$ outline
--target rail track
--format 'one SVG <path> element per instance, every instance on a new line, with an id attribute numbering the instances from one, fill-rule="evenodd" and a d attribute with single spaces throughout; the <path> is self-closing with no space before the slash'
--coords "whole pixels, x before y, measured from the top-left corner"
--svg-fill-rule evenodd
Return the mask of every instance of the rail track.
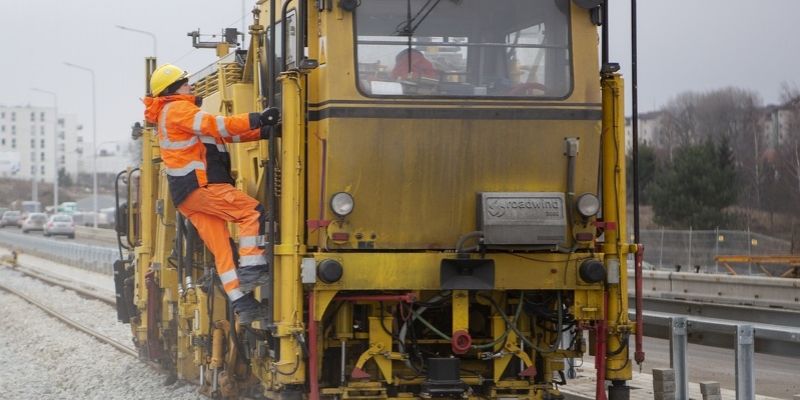
<path id="1" fill-rule="evenodd" d="M 14 288 L 10 287 L 5 282 L 0 282 L 0 291 L 9 293 L 40 309 L 47 314 L 57 319 L 66 325 L 78 331 L 88 335 L 103 343 L 107 344 L 158 372 L 162 373 L 166 372 L 158 364 L 142 359 L 136 349 L 79 322 L 51 307 Z M 57 286 L 76 293 L 79 296 L 87 299 L 96 300 L 113 307 L 115 303 L 114 296 L 102 292 L 103 290 L 79 283 L 71 282 L 67 279 L 58 277 L 32 267 L 19 265 L 13 266 L 0 260 L 0 269 L 4 268 L 11 269 L 26 276 L 50 285 Z M 182 386 L 194 388 L 192 393 L 197 395 L 198 381 L 187 380 L 188 385 Z M 175 376 L 167 376 L 165 382 L 175 382 Z M 243 396 L 239 399 L 250 400 L 250 397 Z"/>
<path id="2" fill-rule="evenodd" d="M 124 353 L 138 358 L 139 354 L 135 348 L 121 343 L 101 333 L 78 322 L 23 293 L 0 282 L 0 290 L 10 293 L 37 307 L 49 315 L 57 319 L 63 323 L 115 348 Z M 30 268 L 22 266 L 14 266 L 15 270 L 25 275 L 41 281 L 73 291 L 84 297 L 100 301 L 111 306 L 115 305 L 115 300 L 113 296 L 105 295 L 93 289 L 82 287 L 76 284 L 65 282 Z"/>
<path id="3" fill-rule="evenodd" d="M 24 266 L 18 265 L 14 268 L 25 275 L 52 285 L 59 286 L 75 292 L 84 297 L 94 299 L 102 302 L 111 306 L 115 306 L 116 302 L 115 297 L 111 295 L 104 294 L 92 288 L 73 283 L 69 283 L 47 275 L 35 269 Z"/>

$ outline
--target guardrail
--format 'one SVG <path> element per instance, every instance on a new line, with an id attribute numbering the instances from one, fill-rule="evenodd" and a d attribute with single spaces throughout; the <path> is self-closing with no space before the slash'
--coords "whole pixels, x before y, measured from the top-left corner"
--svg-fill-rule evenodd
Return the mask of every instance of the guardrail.
<path id="1" fill-rule="evenodd" d="M 764 309 L 750 309 L 740 308 L 741 317 L 737 319 L 727 319 L 696 315 L 688 315 L 678 312 L 666 312 L 645 310 L 643 314 L 645 336 L 666 339 L 670 339 L 670 319 L 678 317 L 685 318 L 692 331 L 688 338 L 691 343 L 723 348 L 730 348 L 730 344 L 734 341 L 736 330 L 731 327 L 737 324 L 748 324 L 754 328 L 754 352 L 790 357 L 800 357 L 800 327 L 776 324 L 754 322 L 750 321 L 751 317 L 760 313 Z M 629 318 L 635 318 L 633 311 L 629 310 Z M 798 321 L 798 314 L 795 312 L 794 318 Z"/>
<path id="2" fill-rule="evenodd" d="M 800 279 L 782 278 L 656 271 L 643 271 L 644 307 L 644 334 L 649 337 L 670 338 L 671 318 L 684 317 L 689 331 L 688 340 L 693 343 L 725 348 L 730 348 L 737 338 L 736 324 L 748 324 L 753 328 L 754 352 L 777 355 L 800 357 Z M 631 318 L 635 317 L 631 311 Z"/>
<path id="3" fill-rule="evenodd" d="M 0 231 L 0 244 L 5 247 L 65 264 L 109 275 L 113 274 L 113 262 L 119 258 L 118 248 L 94 246 L 76 243 L 59 241 L 41 237 L 21 235 Z"/>
<path id="4" fill-rule="evenodd" d="M 736 399 L 755 399 L 754 349 L 755 345 L 755 331 L 753 325 L 745 324 L 719 324 L 720 328 L 730 331 L 734 335 Z M 671 364 L 675 372 L 675 379 L 676 387 L 675 394 L 678 399 L 689 399 L 688 384 L 689 380 L 687 356 L 688 350 L 688 338 L 692 330 L 691 322 L 685 317 L 669 317 L 670 333 Z"/>

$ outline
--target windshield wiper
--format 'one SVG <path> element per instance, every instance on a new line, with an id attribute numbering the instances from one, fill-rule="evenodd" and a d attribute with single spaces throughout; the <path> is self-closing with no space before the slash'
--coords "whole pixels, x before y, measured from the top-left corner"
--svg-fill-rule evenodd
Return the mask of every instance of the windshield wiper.
<path id="1" fill-rule="evenodd" d="M 398 36 L 407 36 L 411 37 L 417 29 L 433 10 L 437 7 L 441 0 L 427 0 L 425 4 L 421 7 L 413 17 L 411 15 L 411 0 L 407 0 L 407 19 L 400 25 L 396 28 L 395 32 L 397 32 Z M 463 0 L 449 0 L 456 4 L 460 3 Z"/>

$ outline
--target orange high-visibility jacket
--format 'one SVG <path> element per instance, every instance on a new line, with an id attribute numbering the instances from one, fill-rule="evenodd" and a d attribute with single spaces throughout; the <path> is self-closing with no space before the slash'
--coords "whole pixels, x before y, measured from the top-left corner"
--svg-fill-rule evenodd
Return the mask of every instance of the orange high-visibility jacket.
<path id="1" fill-rule="evenodd" d="M 145 118 L 148 122 L 156 124 L 161 157 L 165 165 L 171 196 L 176 207 L 191 193 L 196 189 L 211 183 L 234 183 L 230 173 L 230 158 L 224 143 L 253 141 L 260 139 L 260 113 L 244 113 L 227 117 L 212 115 L 201 110 L 195 103 L 195 95 L 174 95 L 162 97 L 145 97 Z"/>

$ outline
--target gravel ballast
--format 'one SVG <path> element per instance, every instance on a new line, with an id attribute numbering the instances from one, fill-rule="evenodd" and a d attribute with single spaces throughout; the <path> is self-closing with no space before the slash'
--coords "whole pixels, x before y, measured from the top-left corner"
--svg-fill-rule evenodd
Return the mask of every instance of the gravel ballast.
<path id="1" fill-rule="evenodd" d="M 3 399 L 204 399 L 197 391 L 196 385 L 181 382 L 165 387 L 166 374 L 83 333 L 71 328 L 21 299 L 4 291 L 0 291 L 0 358 L 5 366 L 0 371 L 0 386 Z M 73 292 L 39 282 L 7 268 L 0 268 L 0 279 L 3 283 L 66 315 L 70 318 L 124 344 L 131 344 L 130 327 L 117 322 L 114 308 L 98 301 L 82 298 Z"/>

